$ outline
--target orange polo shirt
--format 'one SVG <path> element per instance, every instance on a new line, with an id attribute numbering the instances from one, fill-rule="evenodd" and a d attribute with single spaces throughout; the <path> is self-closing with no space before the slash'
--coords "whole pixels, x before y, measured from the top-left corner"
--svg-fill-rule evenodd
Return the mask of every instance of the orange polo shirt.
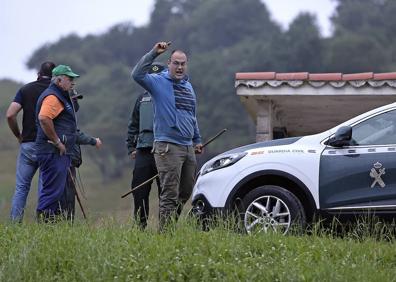
<path id="1" fill-rule="evenodd" d="M 63 105 L 55 95 L 49 95 L 43 100 L 41 108 L 39 114 L 39 116 L 44 116 L 49 118 L 53 120 L 54 119 L 63 111 L 64 107 Z"/>

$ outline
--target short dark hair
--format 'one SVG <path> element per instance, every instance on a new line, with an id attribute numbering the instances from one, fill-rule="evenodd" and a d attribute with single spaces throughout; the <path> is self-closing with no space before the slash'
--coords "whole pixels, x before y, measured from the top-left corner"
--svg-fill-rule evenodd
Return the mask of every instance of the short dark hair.
<path id="1" fill-rule="evenodd" d="M 172 56 L 172 55 L 177 52 L 178 52 L 182 53 L 186 55 L 188 61 L 188 58 L 187 53 L 180 49 L 175 49 L 171 51 L 169 58 L 170 61 Z"/>
<path id="2" fill-rule="evenodd" d="M 52 70 L 55 68 L 56 64 L 50 61 L 45 61 L 47 62 L 42 63 L 40 67 L 40 69 L 38 73 L 39 77 L 47 76 L 48 77 L 52 77 Z"/>

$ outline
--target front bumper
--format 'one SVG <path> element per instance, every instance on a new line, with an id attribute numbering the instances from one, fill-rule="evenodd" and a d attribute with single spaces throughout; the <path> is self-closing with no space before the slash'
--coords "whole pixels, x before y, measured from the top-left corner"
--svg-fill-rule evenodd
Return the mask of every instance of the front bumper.
<path id="1" fill-rule="evenodd" d="M 194 198 L 192 202 L 192 214 L 197 217 L 201 219 L 209 218 L 213 215 L 219 215 L 223 213 L 224 209 L 222 208 L 213 208 L 210 204 L 209 202 L 203 194 L 197 194 Z"/>

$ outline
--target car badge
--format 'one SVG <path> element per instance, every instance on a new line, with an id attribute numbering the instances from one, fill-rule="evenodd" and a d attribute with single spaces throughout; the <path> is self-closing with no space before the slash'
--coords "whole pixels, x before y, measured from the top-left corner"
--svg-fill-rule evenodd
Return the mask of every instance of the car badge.
<path id="1" fill-rule="evenodd" d="M 382 164 L 378 162 L 376 162 L 373 166 L 370 171 L 370 177 L 374 178 L 374 180 L 372 184 L 371 183 L 371 188 L 372 188 L 378 183 L 381 188 L 384 188 L 386 185 L 382 179 L 381 176 L 385 174 L 385 168 L 382 168 Z"/>

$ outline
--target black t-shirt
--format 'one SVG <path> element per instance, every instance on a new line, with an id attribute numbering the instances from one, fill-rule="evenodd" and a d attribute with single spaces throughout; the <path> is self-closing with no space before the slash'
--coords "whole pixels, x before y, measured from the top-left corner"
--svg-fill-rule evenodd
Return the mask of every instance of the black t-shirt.
<path id="1" fill-rule="evenodd" d="M 23 110 L 22 129 L 22 142 L 30 142 L 35 141 L 37 129 L 36 128 L 36 106 L 38 98 L 43 91 L 49 86 L 50 82 L 50 78 L 42 78 L 36 81 L 32 82 L 25 85 L 17 92 L 15 97 L 13 101 L 21 105 Z"/>

